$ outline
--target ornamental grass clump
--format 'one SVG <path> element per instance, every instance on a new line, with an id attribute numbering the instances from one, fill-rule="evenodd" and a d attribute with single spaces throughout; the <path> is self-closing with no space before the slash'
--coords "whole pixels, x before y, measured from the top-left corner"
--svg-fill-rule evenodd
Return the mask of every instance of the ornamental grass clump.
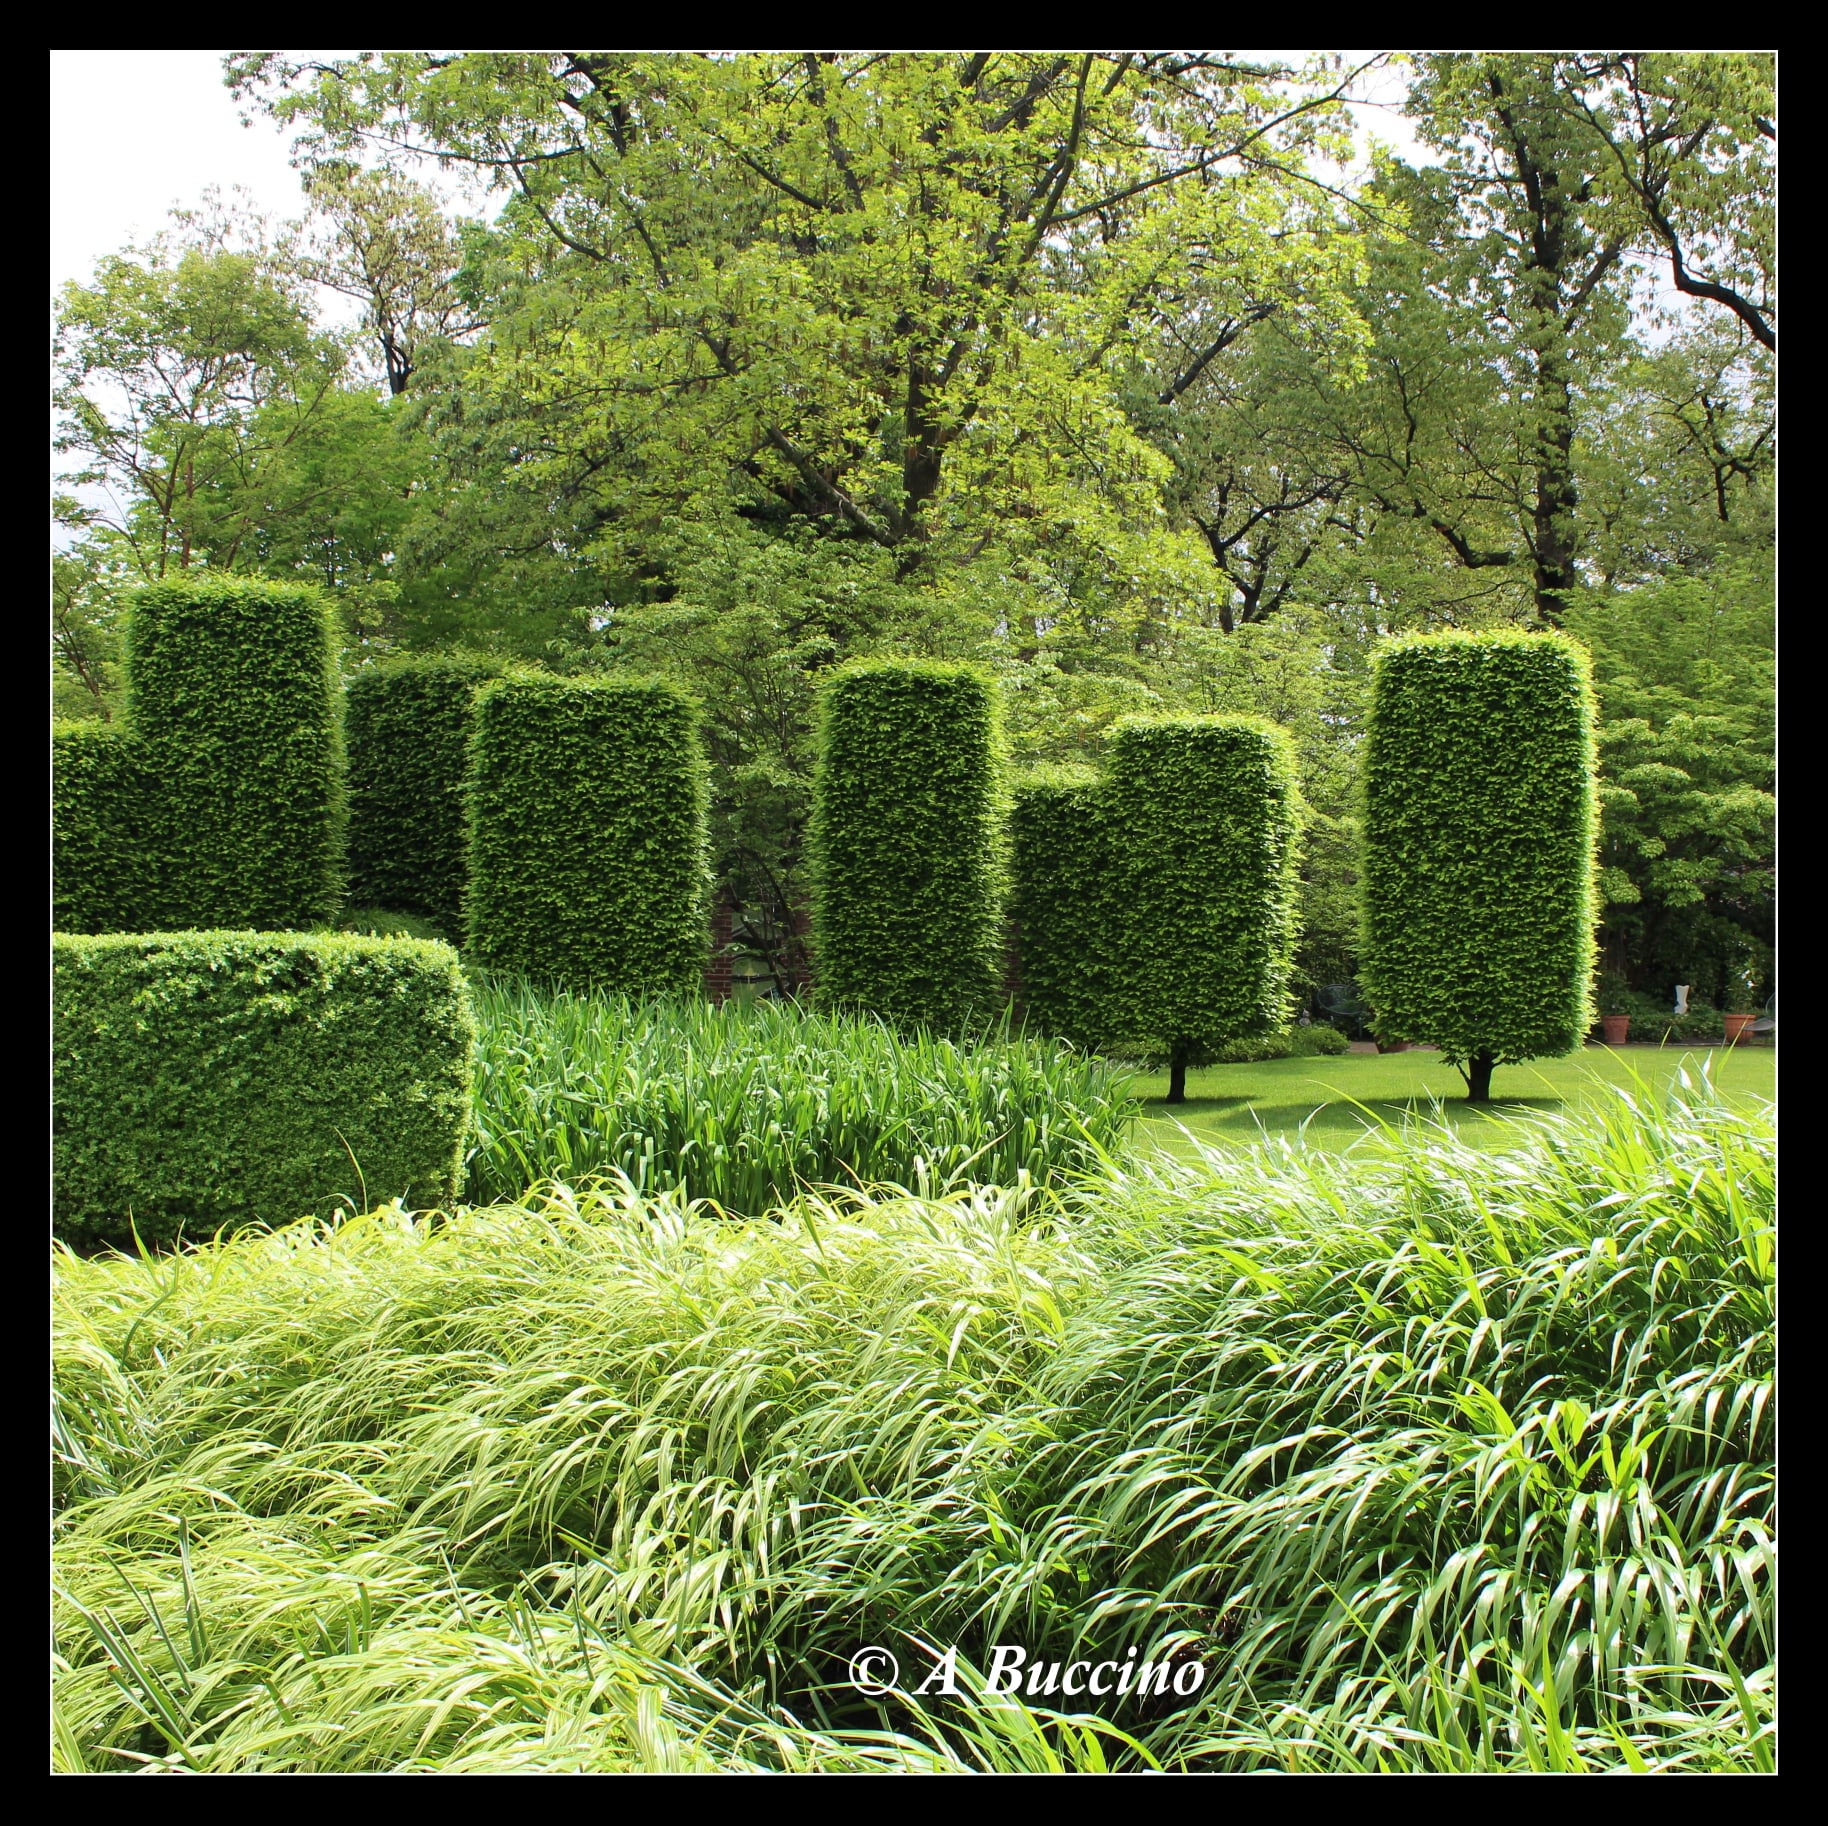
<path id="1" fill-rule="evenodd" d="M 872 1017 L 755 1003 L 712 1007 L 697 1001 L 634 1003 L 500 982 L 481 985 L 476 1147 L 470 1163 L 470 1198 L 515 1198 L 536 1182 L 623 1175 L 640 1190 L 682 1190 L 736 1215 L 759 1216 L 813 1186 L 940 1185 L 957 1178 L 985 1184 L 1052 1183 L 1089 1170 L 1120 1145 L 1137 1112 L 1124 1070 L 1049 1043 L 987 1033 L 975 1044 L 893 1030 Z"/>
<path id="2" fill-rule="evenodd" d="M 1114 1170 L 1070 1200 L 1029 1187 L 807 1197 L 777 1222 L 739 1226 L 690 1200 L 608 1182 L 434 1219 L 400 1211 L 234 1238 L 163 1258 L 61 1258 L 57 1278 L 57 1761 L 65 1769 L 546 1771 L 644 1768 L 1763 1769 L 1773 1756 L 1771 1132 L 1699 1091 L 1546 1122 L 1510 1153 L 1483 1154 L 1424 1124 L 1337 1161 L 1289 1144 Z M 983 1698 L 981 1671 L 1010 1643 L 1041 1665 L 1165 1654 L 1202 1663 L 1197 1693 L 1107 1700 L 1040 1690 Z M 845 1679 L 850 1656 L 873 1643 L 902 1656 L 902 1691 L 868 1699 Z M 963 1697 L 910 1693 L 930 1664 L 920 1645 L 956 1648 Z"/>

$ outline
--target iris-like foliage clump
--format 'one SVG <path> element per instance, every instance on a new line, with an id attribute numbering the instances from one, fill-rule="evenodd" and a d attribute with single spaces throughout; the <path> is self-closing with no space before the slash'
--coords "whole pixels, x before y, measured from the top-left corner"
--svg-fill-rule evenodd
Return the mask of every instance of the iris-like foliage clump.
<path id="1" fill-rule="evenodd" d="M 764 1003 L 713 1008 L 695 1000 L 641 1003 L 539 990 L 505 981 L 478 989 L 482 1036 L 477 1083 L 477 1143 L 468 1180 L 471 1198 L 514 1198 L 539 1181 L 621 1174 L 643 1191 L 681 1190 L 733 1214 L 757 1217 L 809 1188 L 887 1183 L 932 1188 L 954 1180 L 997 1185 L 1053 1182 L 1090 1170 L 1122 1141 L 1137 1113 L 1124 1070 L 1046 1042 L 991 1036 L 976 1044 L 896 1032 L 868 1015 L 807 1013 Z"/>

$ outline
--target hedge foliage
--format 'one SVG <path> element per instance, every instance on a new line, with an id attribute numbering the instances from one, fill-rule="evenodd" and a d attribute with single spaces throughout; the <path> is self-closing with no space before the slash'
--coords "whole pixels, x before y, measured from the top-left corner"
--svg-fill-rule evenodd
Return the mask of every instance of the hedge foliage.
<path id="1" fill-rule="evenodd" d="M 313 586 L 190 574 L 136 591 L 127 620 L 126 667 L 132 726 L 164 801 L 171 895 L 138 927 L 287 929 L 314 926 L 332 919 L 341 901 L 343 864 L 342 765 L 337 657 L 340 637 L 332 604 Z"/>
<path id="2" fill-rule="evenodd" d="M 501 667 L 484 659 L 438 658 L 397 663 L 362 673 L 350 682 L 346 696 L 349 900 L 353 906 L 423 915 L 453 939 L 462 935 L 469 837 L 465 783 L 473 724 L 473 700 L 479 686 L 500 674 Z"/>
<path id="3" fill-rule="evenodd" d="M 824 686 L 810 836 L 816 982 L 826 1004 L 866 1009 L 899 1026 L 955 1033 L 990 1013 L 999 999 L 1002 969 L 1004 870 L 999 705 L 994 685 L 968 668 L 936 662 L 875 661 L 841 670 Z"/>
<path id="4" fill-rule="evenodd" d="M 135 591 L 127 618 L 126 659 L 130 728 L 100 736 L 62 731 L 54 743 L 55 915 L 61 929 L 83 932 L 243 926 L 282 930 L 330 921 L 341 903 L 343 880 L 342 755 L 336 661 L 339 637 L 332 605 L 312 586 L 189 574 Z"/>
<path id="5" fill-rule="evenodd" d="M 331 1211 L 343 1203 L 367 1210 L 398 1194 L 420 1208 L 449 1201 L 456 1191 L 470 1119 L 476 1024 L 454 950 L 428 941 L 330 935 L 192 932 L 145 935 L 59 936 L 54 941 L 54 1223 L 71 1242 L 127 1242 L 133 1226 L 148 1242 Z"/>
<path id="6" fill-rule="evenodd" d="M 629 995 L 699 990 L 707 947 L 706 777 L 695 706 L 666 681 L 574 681 L 519 675 L 483 686 L 476 698 L 469 776 L 470 846 L 469 944 L 476 964 L 548 982 Z"/>
<path id="7" fill-rule="evenodd" d="M 1023 1017 L 1026 1024 L 1090 1049 L 1103 1039 L 1103 1003 L 1112 911 L 1102 818 L 1100 777 L 1089 768 L 1035 769 L 1014 783 L 1010 813 L 1011 915 L 1014 922 Z"/>
<path id="8" fill-rule="evenodd" d="M 120 726 L 85 722 L 57 727 L 53 736 L 53 914 L 58 931 L 81 933 L 129 931 L 164 922 L 159 915 L 170 894 L 166 841 L 160 826 L 162 803 L 142 745 Z"/>
<path id="9" fill-rule="evenodd" d="M 1106 839 L 1109 846 L 1110 945 L 1103 1023 L 1107 1042 L 1141 1056 L 1199 1065 L 1225 1042 L 1272 1031 L 1288 1018 L 1287 983 L 1297 929 L 1299 802 L 1294 745 L 1285 731 L 1258 718 L 1214 717 L 1122 718 L 1112 730 L 1110 763 L 1103 790 Z"/>
<path id="10" fill-rule="evenodd" d="M 1434 1043 L 1456 1064 L 1487 1054 L 1495 1064 L 1566 1053 L 1578 1045 L 1592 1021 L 1590 986 L 1594 960 L 1596 807 L 1594 706 L 1587 656 L 1573 641 L 1546 633 L 1437 634 L 1389 642 L 1374 657 L 1364 773 L 1365 807 L 1361 978 L 1377 1014 L 1380 1033 Z"/>

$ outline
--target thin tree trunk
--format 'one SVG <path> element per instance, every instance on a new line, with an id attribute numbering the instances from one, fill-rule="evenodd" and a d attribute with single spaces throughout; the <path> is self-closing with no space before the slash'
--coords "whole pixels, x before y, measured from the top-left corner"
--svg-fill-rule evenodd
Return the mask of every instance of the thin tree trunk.
<path id="1" fill-rule="evenodd" d="M 1170 1059 L 1170 1085 L 1166 1102 L 1172 1105 L 1185 1103 L 1187 1063 L 1185 1048 L 1177 1045 Z"/>
<path id="2" fill-rule="evenodd" d="M 1482 1050 L 1469 1060 L 1465 1073 L 1468 1088 L 1467 1101 L 1474 1103 L 1487 1103 L 1490 1099 L 1490 1086 L 1494 1063 L 1493 1055 L 1488 1051 Z"/>

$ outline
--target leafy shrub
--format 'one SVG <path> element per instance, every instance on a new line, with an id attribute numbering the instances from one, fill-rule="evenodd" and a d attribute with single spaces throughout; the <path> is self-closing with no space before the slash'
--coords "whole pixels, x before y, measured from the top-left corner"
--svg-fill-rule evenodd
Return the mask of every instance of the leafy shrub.
<path id="1" fill-rule="evenodd" d="M 1771 1763 L 1773 1344 L 1770 1125 L 1697 1097 L 1619 1102 L 1489 1155 L 1429 1128 L 1339 1160 L 1285 1144 L 1121 1171 L 1072 1210 L 1016 1187 L 925 1198 L 825 1198 L 753 1227 L 607 1185 L 431 1223 L 387 1215 L 216 1244 L 161 1260 L 63 1260 L 58 1274 L 58 1754 L 68 1768 L 156 1762 L 190 1770 L 1076 1767 L 1243 1769 L 1767 1769 Z M 963 1679 L 1003 1642 L 1055 1663 L 1171 1652 L 1205 1664 L 1199 1693 L 1176 1704 L 1024 1695 L 993 1706 L 898 1696 L 881 1710 L 848 1692 L 841 1671 L 860 1642 L 895 1643 L 914 1686 L 913 1638 L 958 1645 Z M 1126 1736 L 1059 1723 L 1052 1707 L 1099 1712 Z"/>
<path id="2" fill-rule="evenodd" d="M 1239 717 L 1126 718 L 1115 725 L 1104 793 L 1104 827 L 1110 860 L 1105 1038 L 1129 1050 L 1141 1048 L 1179 1070 L 1212 1058 L 1226 1042 L 1274 1032 L 1285 1020 L 1298 891 L 1298 799 L 1292 743 L 1284 731 L 1257 719 Z"/>
<path id="3" fill-rule="evenodd" d="M 305 928 L 331 919 L 343 892 L 342 752 L 335 668 L 339 637 L 332 607 L 310 586 L 193 573 L 135 591 L 128 616 L 126 662 L 132 729 L 60 730 L 54 743 L 54 913 L 58 929 L 77 932 L 224 927 Z"/>
<path id="4" fill-rule="evenodd" d="M 173 928 L 306 928 L 332 918 L 341 901 L 344 841 L 340 694 L 335 668 L 340 639 L 334 606 L 312 586 L 190 573 L 135 592 L 127 624 L 127 676 L 133 730 L 163 800 L 170 894 L 153 914 Z"/>
<path id="5" fill-rule="evenodd" d="M 76 934 L 139 929 L 158 920 L 157 910 L 170 892 L 158 786 L 141 744 L 117 726 L 99 723 L 60 725 L 53 736 L 53 909 L 55 929 Z"/>
<path id="6" fill-rule="evenodd" d="M 1349 1052 L 1350 1044 L 1346 1035 L 1335 1027 L 1322 1023 L 1312 1023 L 1306 1026 L 1297 1026 L 1290 1029 L 1291 1055 L 1296 1056 L 1342 1056 Z"/>
<path id="7" fill-rule="evenodd" d="M 1375 657 L 1364 774 L 1363 981 L 1375 1008 L 1378 1033 L 1436 1043 L 1449 1060 L 1468 1069 L 1470 1093 L 1483 1098 L 1493 1065 L 1572 1051 L 1592 1023 L 1590 983 L 1594 960 L 1596 821 L 1594 706 L 1584 650 L 1560 636 L 1515 632 L 1503 634 L 1450 633 L 1388 642 Z"/>
<path id="8" fill-rule="evenodd" d="M 468 1180 L 472 1198 L 511 1198 L 548 1176 L 570 1183 L 619 1172 L 648 1191 L 679 1188 L 737 1214 L 760 1215 L 811 1185 L 940 1182 L 962 1172 L 983 1183 L 1050 1182 L 1087 1169 L 1119 1144 L 1136 1112 L 1119 1069 L 1043 1042 L 996 1039 L 970 1046 L 924 1035 L 901 1036 L 873 1018 L 769 1004 L 646 1003 L 541 992 L 505 982 L 478 988 L 481 1035 L 476 1095 L 478 1141 Z"/>
<path id="9" fill-rule="evenodd" d="M 1000 731 L 996 687 L 967 668 L 928 662 L 895 661 L 859 664 L 836 673 L 823 690 L 811 827 L 815 976 L 819 998 L 831 1006 L 866 1009 L 897 1025 L 960 1032 L 989 1014 L 999 997 L 1002 964 L 1004 871 L 1001 849 Z"/>
<path id="10" fill-rule="evenodd" d="M 675 687 L 663 681 L 571 681 L 529 675 L 486 684 L 477 695 L 469 786 L 471 819 L 468 945 L 483 968 L 634 995 L 698 988 L 708 944 L 705 847 L 706 780 L 695 709 Z"/>
<path id="11" fill-rule="evenodd" d="M 255 1222 L 282 1223 L 344 1204 L 362 1210 L 397 1195 L 417 1204 L 440 1204 L 454 1193 L 469 1116 L 474 1029 L 468 995 L 450 948 L 408 939 L 200 932 L 55 939 L 54 1216 L 58 1235 L 82 1241 L 164 1240 Z"/>
<path id="12" fill-rule="evenodd" d="M 468 814 L 465 791 L 476 689 L 502 669 L 485 659 L 434 658 L 397 663 L 364 672 L 350 682 L 346 696 L 349 893 L 357 905 L 422 915 L 447 937 L 461 936 L 468 871 Z"/>
<path id="13" fill-rule="evenodd" d="M 1021 1003 L 1026 1024 L 1039 1031 L 1060 1036 L 1080 1046 L 1095 1046 L 1102 1039 L 1111 907 L 1108 863 L 1101 824 L 1102 804 L 1098 776 L 1089 769 L 1036 769 L 1015 782 L 1010 812 L 1011 904 L 1019 963 Z"/>

